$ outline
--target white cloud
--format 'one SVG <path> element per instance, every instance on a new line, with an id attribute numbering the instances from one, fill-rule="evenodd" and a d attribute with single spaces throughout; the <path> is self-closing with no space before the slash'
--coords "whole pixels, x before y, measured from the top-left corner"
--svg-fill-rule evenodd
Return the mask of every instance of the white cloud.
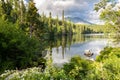
<path id="1" fill-rule="evenodd" d="M 82 9 L 86 7 L 88 7 L 87 1 L 86 3 L 84 0 L 79 0 L 78 4 L 75 0 L 34 0 L 35 4 L 36 2 L 36 6 L 39 10 L 39 13 L 45 12 L 48 16 L 49 12 L 52 12 L 54 16 L 55 15 L 59 14 L 57 15 L 61 14 L 62 10 L 68 10 L 69 8 L 69 10 L 75 7 L 77 8 L 75 9 Z"/>
<path id="2" fill-rule="evenodd" d="M 50 11 L 51 13 L 52 11 L 52 14 L 55 18 L 57 14 L 60 18 L 62 14 L 62 10 L 65 10 L 65 16 L 68 17 L 66 16 L 73 17 L 79 17 L 85 20 L 90 21 L 97 22 L 97 21 L 99 22 L 98 14 L 99 16 L 99 14 L 93 11 L 93 7 L 95 2 L 100 1 L 98 0 L 91 0 L 93 1 L 89 0 L 34 0 L 35 4 L 36 2 L 36 7 L 37 7 L 39 11 L 38 11 L 40 14 L 44 12 L 48 17 Z"/>
<path id="3" fill-rule="evenodd" d="M 119 11 L 120 9 L 120 2 L 118 3 L 117 3 L 113 9 L 114 10 Z"/>
<path id="4" fill-rule="evenodd" d="M 35 4 L 36 2 L 36 7 L 39 8 L 39 6 L 45 4 L 46 0 L 34 0 Z"/>
<path id="5" fill-rule="evenodd" d="M 27 4 L 27 2 L 28 1 L 24 0 L 24 4 Z"/>
<path id="6" fill-rule="evenodd" d="M 96 19 L 97 18 L 98 20 L 99 16 L 99 12 L 98 14 L 96 11 L 93 11 L 89 12 L 89 18 Z"/>
<path id="7" fill-rule="evenodd" d="M 88 15 L 90 16 L 88 18 L 91 20 L 89 22 L 97 24 L 104 24 L 104 22 L 103 21 L 99 19 L 99 15 L 100 13 L 95 11 L 91 11 L 91 13 L 90 11 Z"/>
<path id="8" fill-rule="evenodd" d="M 74 5 L 74 0 L 68 0 L 64 1 L 60 0 L 56 0 L 58 1 L 54 1 L 53 4 L 55 6 L 63 6 L 68 7 L 66 6 Z"/>

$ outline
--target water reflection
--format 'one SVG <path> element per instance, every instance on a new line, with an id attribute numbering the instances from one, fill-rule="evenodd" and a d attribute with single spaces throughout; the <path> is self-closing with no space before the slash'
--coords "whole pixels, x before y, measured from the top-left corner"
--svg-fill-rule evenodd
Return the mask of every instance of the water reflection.
<path id="1" fill-rule="evenodd" d="M 85 35 L 77 34 L 79 35 L 70 36 L 66 37 L 68 36 L 62 36 L 61 38 L 55 37 L 57 38 L 53 41 L 54 42 L 49 44 L 51 45 L 52 43 L 52 46 L 50 46 L 50 50 L 52 55 L 53 63 L 58 64 L 62 64 L 69 61 L 70 58 L 76 55 L 80 55 L 83 58 L 95 59 L 95 58 L 104 47 L 107 46 L 108 41 L 108 37 L 107 37 L 104 35 Z M 91 56 L 87 57 L 84 54 L 85 49 L 86 50 L 92 50 L 90 51 L 94 53 L 94 55 L 90 57 Z"/>

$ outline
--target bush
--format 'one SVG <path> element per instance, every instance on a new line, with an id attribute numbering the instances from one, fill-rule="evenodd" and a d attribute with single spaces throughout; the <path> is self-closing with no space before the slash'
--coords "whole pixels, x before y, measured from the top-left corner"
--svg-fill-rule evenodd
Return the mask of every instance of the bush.
<path id="1" fill-rule="evenodd" d="M 39 49 L 40 45 L 38 40 L 32 37 L 31 39 L 28 34 L 27 36 L 26 33 L 21 30 L 17 28 L 15 24 L 10 23 L 2 21 L 0 21 L 0 71 L 3 71 L 7 69 L 16 69 L 16 68 L 20 69 L 33 66 L 33 60 L 36 54 L 36 53 L 40 53 Z"/>
<path id="2" fill-rule="evenodd" d="M 93 70 L 91 71 L 89 75 L 86 76 L 90 79 L 88 80 L 119 80 L 120 78 L 120 72 L 119 74 L 120 70 L 120 63 L 119 65 L 120 59 L 120 48 L 110 48 L 108 47 L 104 49 L 97 58 L 97 62 L 94 62 L 93 66 L 94 66 Z"/>
<path id="3" fill-rule="evenodd" d="M 96 61 L 100 61 L 99 62 L 105 59 L 109 58 L 109 55 L 113 48 L 111 47 L 108 47 L 104 48 L 104 50 L 100 52 L 100 55 L 96 57 Z"/>
<path id="4" fill-rule="evenodd" d="M 120 63 L 119 65 L 120 59 L 115 56 L 112 56 L 112 57 L 104 61 L 103 66 L 104 71 L 104 75 L 105 77 L 104 78 L 111 80 L 119 80 L 120 78 Z"/>
<path id="5" fill-rule="evenodd" d="M 88 74 L 91 69 L 92 71 L 92 64 L 91 66 L 92 62 L 92 61 L 82 59 L 78 56 L 71 58 L 70 63 L 66 63 L 63 68 L 65 71 L 66 75 L 69 75 L 69 77 L 74 78 L 76 80 L 85 78 L 87 74 Z"/>

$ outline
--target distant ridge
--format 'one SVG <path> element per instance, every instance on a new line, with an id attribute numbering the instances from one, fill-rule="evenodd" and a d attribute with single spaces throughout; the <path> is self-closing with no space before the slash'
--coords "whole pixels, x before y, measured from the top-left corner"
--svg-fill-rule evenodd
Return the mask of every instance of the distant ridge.
<path id="1" fill-rule="evenodd" d="M 75 23 L 79 23 L 78 24 L 80 23 L 85 24 L 94 24 L 90 22 L 83 19 L 79 17 L 65 17 L 66 20 L 70 20 Z"/>

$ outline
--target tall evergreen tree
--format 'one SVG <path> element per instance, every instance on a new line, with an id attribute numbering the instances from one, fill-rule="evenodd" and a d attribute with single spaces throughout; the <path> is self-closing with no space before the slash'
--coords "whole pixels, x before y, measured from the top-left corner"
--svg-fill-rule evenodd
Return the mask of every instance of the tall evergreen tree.
<path id="1" fill-rule="evenodd" d="M 24 0 L 20 0 L 19 3 L 20 7 L 19 5 L 19 16 L 18 14 L 19 18 L 18 21 L 19 27 L 23 30 L 27 29 L 26 28 L 26 7 L 23 1 Z"/>
<path id="2" fill-rule="evenodd" d="M 62 21 L 63 31 L 63 35 L 67 34 L 66 33 L 66 28 L 64 15 L 64 9 L 62 12 Z"/>
<path id="3" fill-rule="evenodd" d="M 27 21 L 29 28 L 30 33 L 30 37 L 31 37 L 35 28 L 35 27 L 37 20 L 38 15 L 37 11 L 38 11 L 36 7 L 35 6 L 35 2 L 34 4 L 33 0 L 30 0 L 28 5 L 27 16 Z"/>
<path id="4" fill-rule="evenodd" d="M 22 24 L 25 20 L 26 14 L 26 8 L 24 3 L 23 0 L 21 0 L 20 3 L 20 21 Z"/>
<path id="5" fill-rule="evenodd" d="M 13 10 L 11 12 L 12 22 L 15 23 L 17 23 L 15 22 L 19 19 L 20 9 L 20 4 L 19 0 L 16 0 L 12 1 Z"/>
<path id="6" fill-rule="evenodd" d="M 49 25 L 48 23 L 50 30 L 51 33 L 52 31 L 52 15 L 50 11 L 49 16 Z"/>
<path id="7" fill-rule="evenodd" d="M 3 19 L 9 21 L 11 21 L 11 17 L 12 5 L 10 2 L 11 1 L 6 0 L 5 2 L 5 0 L 1 0 L 1 11 L 2 13 L 1 14 Z"/>
<path id="8" fill-rule="evenodd" d="M 59 25 L 59 19 L 57 14 L 56 25 L 57 28 Z"/>

